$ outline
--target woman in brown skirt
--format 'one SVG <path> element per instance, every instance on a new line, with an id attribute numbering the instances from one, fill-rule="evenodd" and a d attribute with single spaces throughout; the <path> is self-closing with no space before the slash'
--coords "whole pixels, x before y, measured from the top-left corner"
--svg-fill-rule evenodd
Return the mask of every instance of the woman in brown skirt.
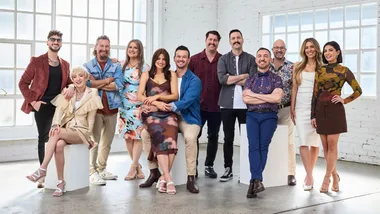
<path id="1" fill-rule="evenodd" d="M 66 100 L 61 94 L 54 98 L 51 102 L 56 108 L 52 123 L 53 124 L 51 128 L 45 156 L 43 162 L 35 172 L 27 177 L 30 181 L 35 182 L 43 180 L 46 175 L 47 167 L 54 153 L 55 154 L 58 182 L 57 188 L 53 194 L 53 196 L 60 196 L 64 193 L 65 183 L 63 176 L 64 162 L 64 147 L 68 144 L 88 144 L 90 149 L 94 143 L 91 139 L 92 131 L 94 125 L 95 117 L 97 109 L 102 109 L 103 107 L 101 100 L 97 93 L 97 89 L 93 89 L 86 87 L 86 83 L 89 78 L 89 74 L 85 68 L 81 67 L 77 67 L 72 70 L 70 76 L 75 86 L 75 94 L 70 100 Z"/>
<path id="2" fill-rule="evenodd" d="M 326 65 L 321 68 L 315 75 L 314 88 L 313 93 L 311 113 L 311 121 L 312 125 L 320 136 L 322 142 L 326 164 L 326 172 L 320 192 L 324 193 L 328 192 L 331 175 L 333 178 L 333 182 L 331 190 L 336 192 L 339 191 L 339 184 L 340 178 L 336 171 L 337 149 L 337 145 L 340 133 L 347 132 L 347 126 L 344 105 L 352 101 L 361 95 L 362 91 L 352 72 L 346 67 L 340 64 L 342 61 L 342 55 L 339 43 L 332 41 L 325 44 L 323 50 L 323 61 Z M 344 99 L 341 96 L 341 91 L 345 82 L 346 82 L 351 86 L 353 93 Z"/>

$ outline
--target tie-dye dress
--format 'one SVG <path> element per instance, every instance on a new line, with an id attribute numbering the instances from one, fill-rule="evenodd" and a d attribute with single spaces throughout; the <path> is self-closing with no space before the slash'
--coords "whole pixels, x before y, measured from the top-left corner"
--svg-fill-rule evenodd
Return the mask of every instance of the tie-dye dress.
<path id="1" fill-rule="evenodd" d="M 143 124 L 141 114 L 141 105 L 142 103 L 137 100 L 137 92 L 140 81 L 140 78 L 138 74 L 138 70 L 134 67 L 132 68 L 126 67 L 124 74 L 124 87 L 121 92 L 122 101 L 122 105 L 119 109 L 118 129 L 121 136 L 125 139 L 130 139 L 135 140 L 133 139 L 141 140 L 141 132 L 143 128 Z M 149 65 L 144 64 L 141 72 L 145 72 L 150 69 Z"/>
<path id="2" fill-rule="evenodd" d="M 178 121 L 176 113 L 172 112 L 165 112 L 160 111 L 156 112 L 152 112 L 147 114 L 143 114 L 144 127 L 151 136 L 152 140 L 151 151 L 151 155 L 147 158 L 151 160 L 153 159 L 153 154 L 159 155 L 160 154 L 171 154 L 177 152 L 177 143 L 178 125 Z M 146 97 L 157 95 L 156 94 L 166 93 L 171 94 L 170 85 L 170 81 L 167 81 L 161 84 L 155 83 L 150 77 L 146 86 Z"/>

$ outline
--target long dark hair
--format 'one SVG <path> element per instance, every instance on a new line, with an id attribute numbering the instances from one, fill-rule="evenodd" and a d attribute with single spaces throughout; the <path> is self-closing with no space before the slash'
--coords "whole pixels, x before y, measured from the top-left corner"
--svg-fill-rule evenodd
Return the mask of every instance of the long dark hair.
<path id="1" fill-rule="evenodd" d="M 337 42 L 333 41 L 329 41 L 331 42 L 327 42 L 324 46 L 323 49 L 323 53 L 322 57 L 323 63 L 328 64 L 328 62 L 324 55 L 324 50 L 327 45 L 329 45 L 333 47 L 336 51 L 340 51 L 340 52 L 337 58 L 337 63 L 341 63 L 343 62 L 342 53 L 340 46 Z"/>
<path id="2" fill-rule="evenodd" d="M 138 51 L 138 61 L 139 61 L 137 66 L 136 69 L 138 69 L 138 76 L 141 77 L 141 75 L 144 63 L 145 63 L 144 56 L 144 49 L 141 41 L 137 39 L 134 39 L 129 42 L 127 47 L 126 50 L 126 59 L 124 64 L 122 68 L 123 73 L 124 72 L 130 60 L 130 58 L 128 55 L 128 49 L 131 44 L 131 43 L 135 43 L 137 47 Z"/>
<path id="3" fill-rule="evenodd" d="M 154 78 L 155 74 L 156 74 L 157 68 L 155 64 L 161 54 L 164 56 L 164 59 L 166 63 L 166 65 L 163 69 L 163 72 L 166 80 L 170 81 L 171 79 L 171 73 L 169 69 L 170 67 L 170 59 L 169 54 L 164 48 L 160 48 L 154 52 L 152 59 L 151 69 L 149 71 L 149 76 L 150 78 Z"/>

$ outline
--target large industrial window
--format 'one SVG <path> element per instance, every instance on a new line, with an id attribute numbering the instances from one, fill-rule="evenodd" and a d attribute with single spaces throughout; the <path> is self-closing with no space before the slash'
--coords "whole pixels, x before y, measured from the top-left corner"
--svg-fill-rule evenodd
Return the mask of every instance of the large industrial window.
<path id="1" fill-rule="evenodd" d="M 33 114 L 26 115 L 20 110 L 23 98 L 18 88 L 18 83 L 21 76 L 29 62 L 31 56 L 37 56 L 47 52 L 47 33 L 52 29 L 60 30 L 63 34 L 63 44 L 58 56 L 70 62 L 71 66 L 81 65 L 93 57 L 92 52 L 97 37 L 103 34 L 109 35 L 111 42 L 111 57 L 124 59 L 127 43 L 133 38 L 140 39 L 147 50 L 151 50 L 152 40 L 147 34 L 152 26 L 147 12 L 153 1 L 147 0 L 0 0 L 0 59 L 0 139 L 21 138 L 37 135 L 35 128 L 31 128 L 34 124 Z M 6 131 L 10 127 L 15 127 L 12 132 Z M 14 136 L 15 131 L 21 134 Z"/>
<path id="2" fill-rule="evenodd" d="M 343 64 L 351 69 L 362 87 L 364 96 L 376 96 L 377 52 L 377 7 L 376 3 L 369 3 L 367 4 L 360 4 L 337 7 L 316 9 L 302 11 L 271 14 L 262 16 L 262 45 L 265 47 L 272 47 L 273 42 L 278 39 L 283 39 L 287 45 L 287 59 L 294 62 L 300 60 L 299 52 L 302 42 L 309 37 L 313 37 L 318 40 L 322 49 L 325 43 L 333 40 L 339 43 L 343 51 Z M 352 93 L 351 88 L 346 84 L 343 90 L 344 95 Z"/>

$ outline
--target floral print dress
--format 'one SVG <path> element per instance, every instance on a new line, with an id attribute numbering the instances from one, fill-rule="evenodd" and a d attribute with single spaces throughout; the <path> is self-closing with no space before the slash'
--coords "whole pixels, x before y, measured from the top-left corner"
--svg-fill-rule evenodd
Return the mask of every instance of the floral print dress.
<path id="1" fill-rule="evenodd" d="M 122 105 L 119 109 L 119 117 L 118 121 L 119 127 L 118 125 L 119 132 L 124 139 L 141 140 L 141 132 L 143 129 L 143 124 L 141 114 L 141 105 L 142 103 L 138 101 L 137 96 L 137 92 L 140 81 L 140 78 L 138 74 L 138 69 L 134 68 L 136 67 L 131 68 L 127 67 L 124 71 L 124 87 L 120 93 L 122 98 Z M 144 64 L 141 72 L 145 72 L 150 69 L 149 65 Z"/>

